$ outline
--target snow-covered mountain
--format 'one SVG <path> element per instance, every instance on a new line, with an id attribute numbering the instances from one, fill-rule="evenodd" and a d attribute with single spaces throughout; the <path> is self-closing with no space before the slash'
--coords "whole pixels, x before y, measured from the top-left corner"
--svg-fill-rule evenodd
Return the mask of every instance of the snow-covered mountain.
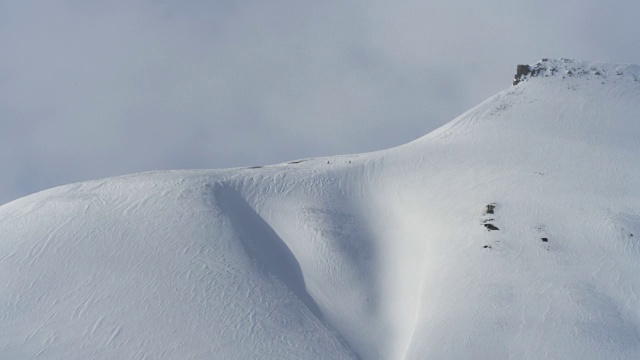
<path id="1" fill-rule="evenodd" d="M 639 359 L 640 351 L 640 66 L 584 63 L 561 59 L 518 68 L 517 83 L 432 133 L 403 146 L 375 153 L 303 160 L 271 166 L 226 170 L 154 172 L 74 184 L 37 193 L 0 207 L 0 359 Z"/>

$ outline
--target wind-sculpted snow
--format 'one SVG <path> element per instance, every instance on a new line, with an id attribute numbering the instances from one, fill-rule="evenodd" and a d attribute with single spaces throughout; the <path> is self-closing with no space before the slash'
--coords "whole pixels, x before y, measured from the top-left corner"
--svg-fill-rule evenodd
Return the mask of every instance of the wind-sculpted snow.
<path id="1" fill-rule="evenodd" d="M 258 168 L 148 173 L 69 185 L 38 193 L 0 207 L 0 359 L 565 359 L 637 359 L 640 352 L 640 139 L 640 84 L 637 67 L 548 60 L 544 68 L 425 137 L 394 149 L 366 154 L 306 160 Z M 557 76 L 571 67 L 580 76 Z M 547 76 L 539 76 L 562 64 L 567 66 Z"/>

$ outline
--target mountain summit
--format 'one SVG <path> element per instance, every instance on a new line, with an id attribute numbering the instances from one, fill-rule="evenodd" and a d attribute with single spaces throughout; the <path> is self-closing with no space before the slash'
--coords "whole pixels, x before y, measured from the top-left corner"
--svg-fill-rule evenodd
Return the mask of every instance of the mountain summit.
<path id="1" fill-rule="evenodd" d="M 622 77 L 630 77 L 636 81 L 640 81 L 640 70 L 638 66 L 634 65 L 616 65 L 592 63 L 563 58 L 558 60 L 552 59 L 543 59 L 533 65 L 518 65 L 513 83 L 515 85 L 533 77 L 546 77 L 555 76 L 565 78 L 579 77 L 596 80 L 605 81 Z"/>
<path id="2" fill-rule="evenodd" d="M 518 68 L 517 83 L 433 132 L 406 145 L 373 153 L 301 160 L 264 167 L 201 171 L 171 171 L 140 174 L 67 185 L 28 196 L 0 207 L 0 359 L 295 359 L 637 359 L 640 352 L 640 116 L 639 66 L 589 63 L 559 59 Z"/>

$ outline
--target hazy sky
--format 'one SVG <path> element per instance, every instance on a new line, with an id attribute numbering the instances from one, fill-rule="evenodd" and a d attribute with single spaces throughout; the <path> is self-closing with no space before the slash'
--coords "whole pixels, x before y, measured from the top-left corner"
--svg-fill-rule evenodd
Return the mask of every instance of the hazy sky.
<path id="1" fill-rule="evenodd" d="M 220 0 L 121 0 L 107 1 L 77 0 L 0 0 L 0 204 L 39 190 L 75 181 L 160 169 L 237 167 L 281 162 L 300 158 L 370 151 L 391 147 L 420 137 L 510 85 L 517 63 L 532 63 L 546 56 L 621 63 L 640 63 L 640 1 L 571 0 L 567 1 L 442 1 L 408 0 L 392 1 Z"/>

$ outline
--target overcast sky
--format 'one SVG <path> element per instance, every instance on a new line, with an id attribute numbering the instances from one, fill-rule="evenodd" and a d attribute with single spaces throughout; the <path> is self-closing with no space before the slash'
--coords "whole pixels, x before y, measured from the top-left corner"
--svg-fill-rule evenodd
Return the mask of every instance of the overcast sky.
<path id="1" fill-rule="evenodd" d="M 517 63 L 532 63 L 546 56 L 621 63 L 640 63 L 640 1 L 522 1 L 328 0 L 322 1 L 292 0 L 126 0 L 102 1 L 80 0 L 0 0 L 0 204 L 49 187 L 77 181 L 161 169 L 240 167 L 281 162 L 300 158 L 371 151 L 399 145 L 424 135 L 497 92 L 510 86 Z"/>

